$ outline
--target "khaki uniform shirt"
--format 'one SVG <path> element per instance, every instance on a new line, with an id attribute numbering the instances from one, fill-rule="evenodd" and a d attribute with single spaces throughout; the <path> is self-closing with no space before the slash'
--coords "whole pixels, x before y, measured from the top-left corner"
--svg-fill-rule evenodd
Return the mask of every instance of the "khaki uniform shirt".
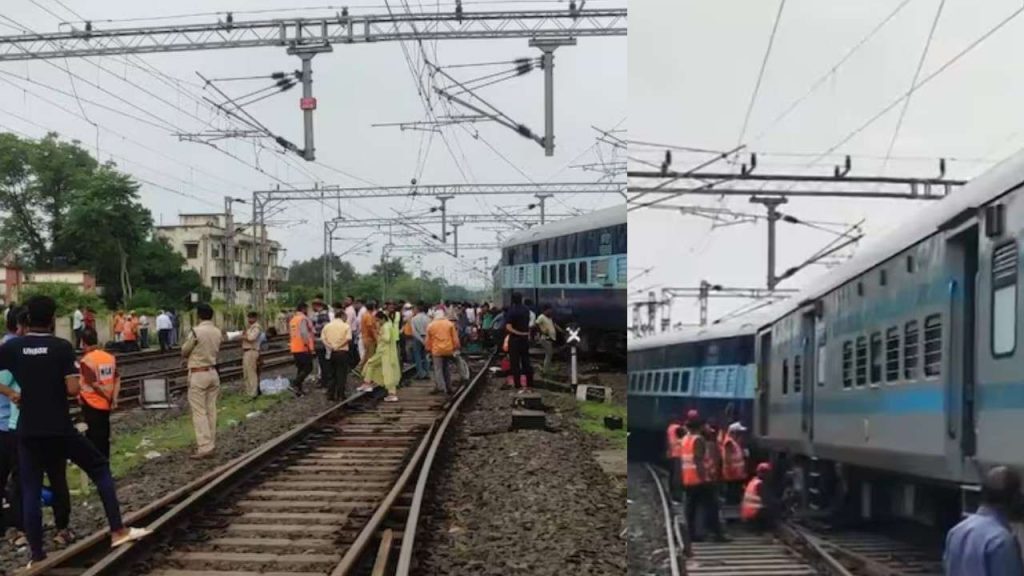
<path id="1" fill-rule="evenodd" d="M 188 337 L 182 346 L 182 356 L 188 359 L 187 366 L 191 368 L 210 367 L 217 365 L 217 358 L 221 344 L 223 340 L 223 335 L 220 329 L 216 327 L 212 321 L 206 319 L 193 328 Z"/>
<path id="2" fill-rule="evenodd" d="M 258 340 L 262 330 L 262 329 L 258 321 L 247 327 L 243 333 L 241 348 L 246 351 L 251 350 L 258 351 Z"/>

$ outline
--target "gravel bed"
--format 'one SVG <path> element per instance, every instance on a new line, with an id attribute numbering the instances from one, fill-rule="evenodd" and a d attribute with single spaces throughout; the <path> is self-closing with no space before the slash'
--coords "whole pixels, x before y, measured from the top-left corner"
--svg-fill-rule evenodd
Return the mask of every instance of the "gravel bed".
<path id="1" fill-rule="evenodd" d="M 630 576 L 667 576 L 671 574 L 670 562 L 665 533 L 664 516 L 658 491 L 653 479 L 644 464 L 631 462 L 628 466 L 628 498 L 627 502 L 628 542 L 628 564 Z"/>
<path id="2" fill-rule="evenodd" d="M 146 462 L 117 481 L 117 490 L 123 514 L 142 508 L 164 495 L 201 476 L 206 472 L 270 440 L 325 409 L 328 405 L 322 390 L 307 386 L 307 394 L 300 398 L 290 398 L 273 406 L 255 418 L 243 421 L 226 431 L 219 431 L 217 438 L 217 449 L 215 458 L 197 461 L 187 459 L 192 448 L 165 453 L 160 457 Z M 185 409 L 183 397 L 178 397 L 176 407 L 165 411 L 132 410 L 115 414 L 112 424 L 112 436 L 138 429 L 182 414 Z M 73 495 L 72 528 L 81 537 L 106 527 L 106 522 L 98 496 L 93 491 L 84 502 Z M 6 541 L 0 541 L 0 574 L 12 573 L 15 569 L 23 567 L 28 558 L 27 549 L 17 550 Z M 51 553 L 59 548 L 52 541 L 52 525 L 47 512 L 46 550 Z M 283 367 L 268 370 L 262 375 L 268 377 L 283 374 L 291 377 L 295 368 Z M 222 382 L 222 389 L 239 389 L 242 384 L 239 380 Z M 77 472 L 68 474 L 72 491 L 79 485 Z"/>
<path id="3" fill-rule="evenodd" d="M 481 383 L 486 386 L 464 416 L 444 457 L 427 500 L 417 545 L 418 553 L 416 575 L 542 576 L 549 575 L 626 575 L 625 509 L 625 487 L 604 473 L 591 454 L 604 446 L 602 440 L 583 433 L 572 422 L 576 402 L 569 395 L 540 391 L 548 408 L 548 431 L 510 431 L 513 392 L 499 389 L 502 378 Z"/>

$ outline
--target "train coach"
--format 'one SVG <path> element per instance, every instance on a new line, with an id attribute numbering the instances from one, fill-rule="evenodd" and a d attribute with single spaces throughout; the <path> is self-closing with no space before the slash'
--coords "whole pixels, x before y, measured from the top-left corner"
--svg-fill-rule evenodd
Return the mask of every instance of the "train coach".
<path id="1" fill-rule="evenodd" d="M 722 426 L 737 417 L 748 429 L 752 425 L 755 382 L 755 355 L 754 350 L 756 323 L 746 321 L 696 330 L 664 334 L 629 342 L 628 356 L 629 371 L 627 408 L 630 427 L 628 454 L 631 459 L 646 460 L 661 458 L 665 451 L 665 431 L 671 420 L 684 417 L 688 410 L 696 408 L 703 418 L 714 419 Z"/>
<path id="2" fill-rule="evenodd" d="M 521 292 L 525 299 L 532 299 L 535 310 L 547 304 L 552 305 L 556 322 L 562 325 L 574 324 L 580 328 L 580 348 L 584 351 L 608 350 L 625 351 L 626 294 L 627 267 L 626 260 L 626 208 L 623 204 L 526 230 L 509 239 L 502 247 L 501 263 L 495 268 L 495 286 L 503 306 L 509 306 L 512 292 Z"/>
<path id="3" fill-rule="evenodd" d="M 758 375 L 754 429 L 759 442 L 790 466 L 810 505 L 846 504 L 862 516 L 898 516 L 942 526 L 972 507 L 981 473 L 991 465 L 1006 464 L 1024 468 L 1024 444 L 1018 441 L 1024 416 L 1024 348 L 1017 344 L 1021 336 L 1020 243 L 1024 228 L 1024 154 L 1017 154 L 919 213 L 891 236 L 837 268 L 776 309 L 771 321 L 760 327 L 756 336 Z"/>

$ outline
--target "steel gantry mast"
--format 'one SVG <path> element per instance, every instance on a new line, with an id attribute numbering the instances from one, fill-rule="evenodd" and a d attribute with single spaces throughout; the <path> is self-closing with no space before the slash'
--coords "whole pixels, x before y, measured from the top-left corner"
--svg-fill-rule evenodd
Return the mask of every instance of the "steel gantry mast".
<path id="1" fill-rule="evenodd" d="M 89 20 L 67 31 L 0 36 L 0 62 L 83 57 L 263 47 L 285 47 L 288 54 L 300 57 L 302 93 L 300 108 L 303 112 L 304 148 L 280 144 L 310 162 L 316 159 L 313 135 L 313 113 L 317 106 L 312 87 L 312 59 L 316 54 L 333 51 L 333 45 L 360 44 L 394 41 L 496 39 L 527 39 L 532 46 L 542 49 L 545 68 L 545 152 L 550 157 L 553 153 L 553 51 L 557 46 L 574 45 L 578 37 L 622 36 L 626 34 L 626 9 L 577 9 L 573 3 L 569 9 L 553 10 L 464 12 L 460 3 L 454 12 L 350 15 L 347 8 L 331 17 L 236 21 L 231 14 L 215 23 L 173 24 L 139 27 L 97 28 Z"/>

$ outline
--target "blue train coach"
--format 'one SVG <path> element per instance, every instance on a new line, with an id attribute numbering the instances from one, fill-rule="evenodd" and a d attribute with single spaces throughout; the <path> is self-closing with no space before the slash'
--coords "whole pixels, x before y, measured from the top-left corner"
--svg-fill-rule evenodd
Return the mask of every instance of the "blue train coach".
<path id="1" fill-rule="evenodd" d="M 753 418 L 753 403 L 756 378 L 754 350 L 756 323 L 742 322 L 689 331 L 665 334 L 629 342 L 628 356 L 629 370 L 627 407 L 630 432 L 628 449 L 630 458 L 642 460 L 656 459 L 664 453 L 665 430 L 671 420 L 683 417 L 689 409 L 697 409 L 703 418 L 713 418 L 722 425 L 734 415 L 750 429 Z"/>
<path id="2" fill-rule="evenodd" d="M 532 299 L 535 310 L 546 304 L 552 305 L 556 322 L 562 325 L 574 324 L 580 327 L 582 351 L 609 350 L 625 351 L 625 343 L 627 259 L 626 206 L 622 204 L 579 216 L 528 229 L 514 236 L 503 245 L 501 263 L 495 269 L 495 286 L 503 306 L 509 306 L 513 290 L 522 293 L 525 299 Z"/>

